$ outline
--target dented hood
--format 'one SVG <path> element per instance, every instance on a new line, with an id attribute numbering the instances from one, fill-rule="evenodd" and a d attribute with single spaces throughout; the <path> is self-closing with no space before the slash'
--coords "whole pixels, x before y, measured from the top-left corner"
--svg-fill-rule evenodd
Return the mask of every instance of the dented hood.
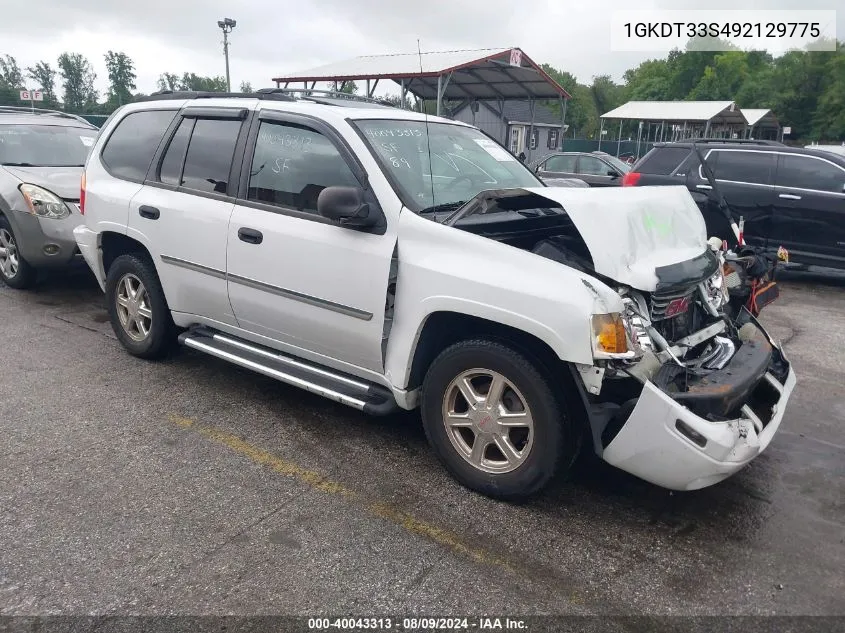
<path id="1" fill-rule="evenodd" d="M 597 273 L 643 291 L 654 291 L 658 282 L 656 269 L 690 260 L 699 256 L 707 249 L 705 223 L 700 211 L 686 188 L 682 186 L 655 187 L 561 188 L 539 187 L 526 190 L 560 204 L 574 223 L 590 252 Z"/>

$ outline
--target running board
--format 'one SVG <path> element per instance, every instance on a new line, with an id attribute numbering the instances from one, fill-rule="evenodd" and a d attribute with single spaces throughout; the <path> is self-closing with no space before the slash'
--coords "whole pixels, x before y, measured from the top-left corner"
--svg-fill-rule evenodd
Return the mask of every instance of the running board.
<path id="1" fill-rule="evenodd" d="M 179 342 L 184 345 L 293 386 L 300 388 L 373 415 L 384 415 L 396 411 L 398 407 L 390 390 L 383 386 L 365 381 L 279 352 L 205 327 L 196 327 L 179 335 Z"/>

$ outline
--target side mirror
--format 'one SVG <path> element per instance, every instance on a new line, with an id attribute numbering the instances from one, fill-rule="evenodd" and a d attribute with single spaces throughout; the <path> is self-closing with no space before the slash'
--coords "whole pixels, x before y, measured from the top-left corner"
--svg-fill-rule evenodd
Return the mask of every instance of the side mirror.
<path id="1" fill-rule="evenodd" d="M 612 169 L 611 169 L 607 171 L 607 175 L 611 177 L 613 179 L 617 178 L 621 175 L 616 171 Z"/>
<path id="2" fill-rule="evenodd" d="M 365 192 L 361 187 L 339 186 L 329 186 L 320 192 L 317 201 L 317 211 L 319 215 L 335 221 L 341 225 L 353 228 L 368 228 L 378 224 L 380 214 L 372 209 L 370 204 L 366 200 Z"/>

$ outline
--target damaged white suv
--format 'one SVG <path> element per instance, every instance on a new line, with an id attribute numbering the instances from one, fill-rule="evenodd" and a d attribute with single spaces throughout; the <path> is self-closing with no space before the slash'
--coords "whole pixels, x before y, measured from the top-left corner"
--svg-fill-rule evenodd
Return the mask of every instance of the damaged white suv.
<path id="1" fill-rule="evenodd" d="M 334 97 L 297 99 L 278 93 L 218 97 L 194 93 L 170 93 L 123 107 L 104 127 L 86 164 L 81 201 L 86 223 L 74 231 L 80 249 L 106 293 L 113 329 L 128 352 L 147 359 L 162 356 L 177 338 L 184 345 L 375 415 L 420 407 L 427 436 L 438 457 L 460 482 L 487 495 L 511 499 L 529 496 L 570 465 L 584 444 L 609 463 L 663 487 L 688 491 L 713 484 L 736 472 L 766 448 L 779 426 L 796 378 L 782 351 L 743 306 L 731 302 L 725 256 L 708 245 L 700 212 L 684 187 L 581 189 L 544 187 L 529 170 L 493 140 L 466 124 Z"/>

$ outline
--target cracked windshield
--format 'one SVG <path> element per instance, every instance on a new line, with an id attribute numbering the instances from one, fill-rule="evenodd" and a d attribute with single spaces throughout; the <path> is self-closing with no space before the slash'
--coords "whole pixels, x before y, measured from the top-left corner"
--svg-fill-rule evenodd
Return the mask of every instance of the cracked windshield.
<path id="1" fill-rule="evenodd" d="M 542 186 L 533 173 L 503 147 L 476 129 L 452 124 L 394 120 L 363 120 L 357 122 L 373 152 L 391 178 L 404 204 L 418 213 L 455 209 L 484 190 L 517 187 L 533 187 Z"/>

